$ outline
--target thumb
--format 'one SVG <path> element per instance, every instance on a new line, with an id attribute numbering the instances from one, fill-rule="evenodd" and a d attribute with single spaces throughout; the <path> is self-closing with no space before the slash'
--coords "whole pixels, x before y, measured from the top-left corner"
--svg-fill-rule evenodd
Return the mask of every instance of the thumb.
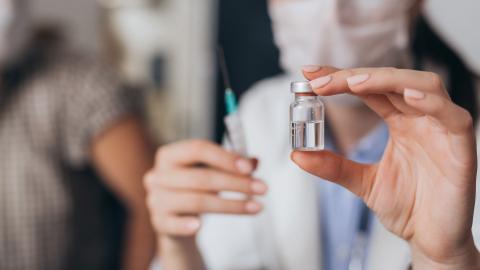
<path id="1" fill-rule="evenodd" d="M 294 151 L 291 156 L 292 160 L 301 168 L 306 171 L 321 178 L 338 184 L 346 188 L 361 198 L 366 199 L 373 185 L 374 177 L 373 165 L 360 164 L 344 158 L 330 151 L 310 152 L 306 152 Z"/>

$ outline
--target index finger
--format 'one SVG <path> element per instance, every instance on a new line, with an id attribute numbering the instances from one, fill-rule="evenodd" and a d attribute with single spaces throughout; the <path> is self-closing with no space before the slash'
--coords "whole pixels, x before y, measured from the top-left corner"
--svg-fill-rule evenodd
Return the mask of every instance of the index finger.
<path id="1" fill-rule="evenodd" d="M 255 160 L 246 158 L 232 152 L 226 150 L 215 143 L 203 140 L 192 140 L 175 143 L 165 146 L 161 148 L 157 151 L 155 167 L 161 169 L 169 168 L 179 166 L 187 166 L 204 165 L 228 172 L 238 174 L 246 175 L 250 174 L 255 170 L 256 164 Z"/>
<path id="2" fill-rule="evenodd" d="M 339 69 L 334 67 L 328 66 L 327 66 L 307 65 L 309 66 L 303 66 L 302 69 L 303 74 L 306 79 L 310 81 L 314 80 L 318 78 L 326 76 L 335 72 L 339 71 Z"/>
<path id="3" fill-rule="evenodd" d="M 318 78 L 310 82 L 315 92 L 320 95 L 333 95 L 342 93 L 361 94 L 383 94 L 394 93 L 402 95 L 405 88 L 422 89 L 428 92 L 447 95 L 441 79 L 438 75 L 430 72 L 403 69 L 389 68 L 357 68 L 353 69 L 348 69 L 340 70 L 330 75 Z M 319 82 L 328 82 L 321 84 Z"/>

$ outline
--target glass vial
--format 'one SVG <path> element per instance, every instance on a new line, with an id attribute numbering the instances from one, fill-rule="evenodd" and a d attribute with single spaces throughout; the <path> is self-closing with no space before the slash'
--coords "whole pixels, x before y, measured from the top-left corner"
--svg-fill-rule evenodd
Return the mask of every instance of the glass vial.
<path id="1" fill-rule="evenodd" d="M 290 104 L 290 129 L 291 145 L 293 150 L 306 151 L 319 151 L 324 149 L 324 105 L 320 97 L 316 95 L 308 82 L 291 82 L 291 91 L 295 97 L 294 101 Z"/>

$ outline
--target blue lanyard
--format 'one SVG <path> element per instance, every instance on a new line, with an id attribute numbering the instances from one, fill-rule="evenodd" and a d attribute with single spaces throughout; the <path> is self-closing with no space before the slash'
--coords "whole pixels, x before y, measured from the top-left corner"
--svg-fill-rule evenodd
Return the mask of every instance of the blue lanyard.
<path id="1" fill-rule="evenodd" d="M 358 227 L 356 235 L 353 244 L 351 252 L 349 265 L 348 270 L 364 270 L 364 262 L 365 260 L 368 241 L 368 236 L 370 224 L 370 212 L 368 206 L 362 206 L 362 210 Z"/>

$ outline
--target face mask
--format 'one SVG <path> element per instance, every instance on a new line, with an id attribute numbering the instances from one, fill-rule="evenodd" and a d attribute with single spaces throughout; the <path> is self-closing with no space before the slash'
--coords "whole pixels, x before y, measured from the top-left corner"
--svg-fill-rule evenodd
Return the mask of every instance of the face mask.
<path id="1" fill-rule="evenodd" d="M 415 0 L 312 0 L 286 0 L 280 3 L 270 4 L 270 12 L 275 41 L 280 50 L 281 57 L 280 61 L 284 70 L 293 74 L 297 74 L 302 66 L 307 64 L 330 65 L 341 68 L 365 66 L 398 66 L 403 59 L 408 43 L 408 11 Z"/>

